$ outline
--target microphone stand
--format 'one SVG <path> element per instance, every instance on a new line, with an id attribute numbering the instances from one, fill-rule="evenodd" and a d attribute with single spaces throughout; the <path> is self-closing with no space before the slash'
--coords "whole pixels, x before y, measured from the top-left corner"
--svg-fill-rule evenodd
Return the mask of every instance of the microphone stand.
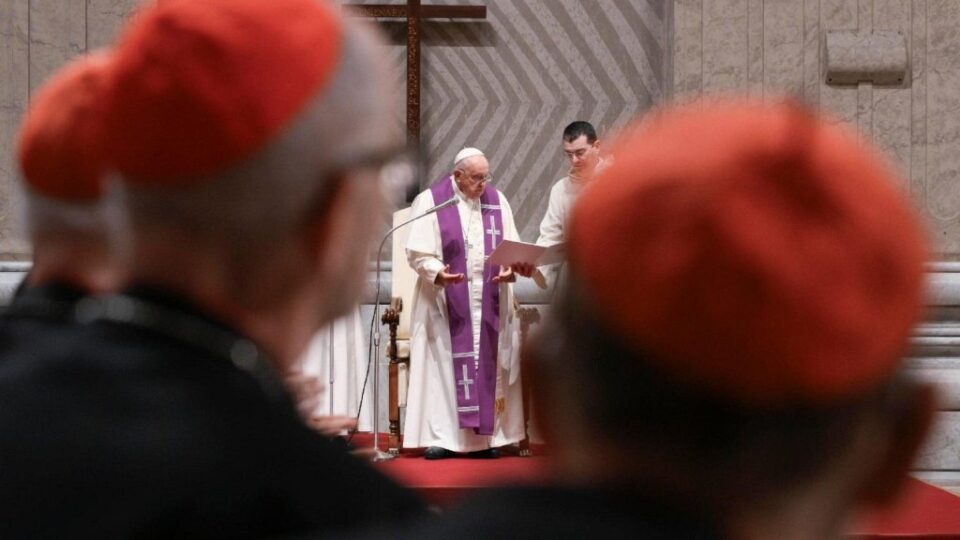
<path id="1" fill-rule="evenodd" d="M 457 203 L 457 197 L 455 196 L 450 199 L 429 209 L 420 215 L 415 216 L 392 228 L 385 234 L 379 246 L 376 261 L 376 283 L 375 306 L 372 323 L 375 327 L 373 342 L 373 426 L 373 454 L 372 461 L 384 461 L 397 457 L 392 454 L 380 450 L 379 443 L 379 382 L 381 325 L 377 323 L 380 317 L 380 280 L 382 251 L 388 238 L 397 230 L 413 222 Z"/>

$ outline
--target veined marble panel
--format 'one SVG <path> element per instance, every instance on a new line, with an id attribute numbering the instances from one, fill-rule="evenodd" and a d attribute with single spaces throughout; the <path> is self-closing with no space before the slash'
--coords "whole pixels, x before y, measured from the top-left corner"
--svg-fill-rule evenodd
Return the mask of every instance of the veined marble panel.
<path id="1" fill-rule="evenodd" d="M 776 92 L 766 92 L 766 95 L 785 93 L 796 96 L 802 96 L 804 84 L 804 56 L 803 52 L 804 40 L 803 34 L 804 30 L 804 4 L 795 0 L 767 0 L 763 7 L 764 34 L 763 39 L 764 51 L 763 55 L 764 89 L 776 90 Z"/>
<path id="2" fill-rule="evenodd" d="M 960 230 L 957 225 L 960 217 L 960 139 L 952 141 L 928 142 L 926 146 L 926 180 L 925 199 L 917 201 L 919 206 L 926 216 L 930 231 L 939 251 L 945 258 L 954 259 L 960 254 Z M 960 86 L 960 73 L 955 77 L 950 77 Z M 936 121 L 932 115 L 928 120 L 928 125 Z M 949 114 L 941 109 L 940 114 Z M 956 110 L 960 110 L 960 102 Z"/>
<path id="3" fill-rule="evenodd" d="M 824 84 L 821 73 L 819 97 L 820 107 L 827 111 L 837 119 L 855 128 L 857 127 L 858 95 L 855 89 L 834 87 Z M 822 35 L 831 30 L 856 30 L 858 26 L 858 11 L 857 0 L 820 0 L 820 29 L 821 35 L 818 39 L 822 50 L 824 40 Z M 821 66 L 823 57 L 821 53 Z"/>
<path id="4" fill-rule="evenodd" d="M 910 106 L 911 115 L 910 162 L 909 174 L 910 192 L 915 201 L 926 200 L 926 166 L 927 160 L 926 137 L 927 115 L 926 53 L 927 47 L 926 0 L 912 0 L 909 41 L 908 49 L 912 74 Z"/>
<path id="5" fill-rule="evenodd" d="M 926 161 L 925 196 L 920 203 L 930 219 L 933 233 L 939 244 L 939 248 L 946 258 L 955 259 L 960 255 L 960 223 L 957 219 L 960 215 L 960 115 L 960 35 L 957 31 L 960 20 L 960 5 L 951 1 L 929 0 L 926 4 L 926 92 Z"/>
<path id="6" fill-rule="evenodd" d="M 960 470 L 960 412 L 951 411 L 937 413 L 931 433 L 923 447 L 914 466 L 918 470 Z"/>
<path id="7" fill-rule="evenodd" d="M 746 90 L 748 81 L 748 59 L 743 56 L 748 46 L 748 0 L 704 0 L 703 38 L 703 90 L 707 93 L 727 93 Z"/>
<path id="8" fill-rule="evenodd" d="M 87 50 L 91 51 L 100 48 L 110 46 L 115 40 L 122 26 L 140 4 L 147 4 L 152 3 L 156 0 L 87 0 Z"/>
<path id="9" fill-rule="evenodd" d="M 769 97 L 793 93 L 829 112 L 834 119 L 855 128 L 872 139 L 894 165 L 907 189 L 927 220 L 939 259 L 960 260 L 960 31 L 960 1 L 945 0 L 747 0 L 745 22 L 740 19 L 743 2 L 732 0 L 677 0 L 673 28 L 674 80 L 679 95 L 697 97 L 704 91 L 736 89 L 745 68 L 747 93 Z M 902 85 L 880 86 L 866 84 L 846 86 L 827 85 L 823 79 L 824 34 L 835 29 L 865 33 L 888 30 L 899 31 L 905 36 L 908 55 L 908 78 Z"/>
<path id="10" fill-rule="evenodd" d="M 803 27 L 803 94 L 804 103 L 814 106 L 819 106 L 821 78 L 822 72 L 821 67 L 820 0 L 804 0 Z"/>
<path id="11" fill-rule="evenodd" d="M 673 83 L 674 97 L 680 99 L 692 98 L 700 96 L 703 90 L 703 7 L 702 0 L 674 0 L 674 22 L 675 28 L 673 36 Z"/>
<path id="12" fill-rule="evenodd" d="M 0 82 L 0 156 L 0 239 L 12 238 L 16 228 L 20 202 L 16 194 L 18 167 L 15 159 L 17 130 L 28 104 L 30 67 L 29 60 L 29 2 L 25 0 L 6 0 L 0 3 Z M 4 242 L 0 247 L 0 257 L 11 258 L 17 253 L 17 246 Z"/>
<path id="13" fill-rule="evenodd" d="M 30 0 L 29 40 L 30 44 L 30 87 L 32 93 L 53 73 L 71 59 L 85 52 L 87 47 L 87 2 L 52 0 Z"/>

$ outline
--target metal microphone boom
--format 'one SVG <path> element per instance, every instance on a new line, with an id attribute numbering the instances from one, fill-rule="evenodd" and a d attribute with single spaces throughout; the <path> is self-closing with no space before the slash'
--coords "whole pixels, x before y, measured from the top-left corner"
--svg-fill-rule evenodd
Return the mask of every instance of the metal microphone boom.
<path id="1" fill-rule="evenodd" d="M 396 230 L 447 207 L 455 205 L 458 201 L 458 197 L 454 196 L 449 199 L 402 223 L 391 228 L 384 236 L 379 246 L 376 261 L 376 283 L 375 306 L 373 317 L 371 321 L 371 327 L 375 327 L 372 351 L 368 351 L 368 367 L 373 359 L 374 378 L 373 391 L 373 446 L 374 452 L 373 461 L 382 461 L 396 457 L 389 453 L 381 451 L 379 447 L 379 374 L 380 339 L 381 337 L 380 326 L 375 322 L 379 320 L 380 302 L 380 291 L 381 287 L 380 280 L 382 251 L 386 241 Z"/>

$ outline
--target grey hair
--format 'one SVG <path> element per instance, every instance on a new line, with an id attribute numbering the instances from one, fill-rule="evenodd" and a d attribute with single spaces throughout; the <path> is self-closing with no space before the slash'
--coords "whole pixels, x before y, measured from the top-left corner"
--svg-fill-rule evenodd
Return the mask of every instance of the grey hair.
<path id="1" fill-rule="evenodd" d="M 121 233 L 124 229 L 124 214 L 98 200 L 77 202 L 60 200 L 42 195 L 25 186 L 20 189 L 25 202 L 23 218 L 28 235 L 35 244 L 38 238 L 55 238 L 62 242 L 79 241 L 90 243 L 103 243 L 104 247 L 112 251 L 120 251 L 124 243 Z"/>

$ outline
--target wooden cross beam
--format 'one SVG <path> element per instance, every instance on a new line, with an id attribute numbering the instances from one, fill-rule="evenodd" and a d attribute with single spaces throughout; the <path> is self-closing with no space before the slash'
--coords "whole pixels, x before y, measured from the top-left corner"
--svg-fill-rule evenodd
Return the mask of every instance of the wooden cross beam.
<path id="1" fill-rule="evenodd" d="M 343 8 L 353 16 L 368 18 L 406 18 L 407 56 L 406 119 L 408 142 L 413 146 L 419 145 L 420 139 L 420 30 L 421 20 L 442 18 L 453 19 L 486 19 L 486 5 L 421 5 L 420 0 L 407 0 L 406 5 L 376 4 L 344 4 Z"/>

